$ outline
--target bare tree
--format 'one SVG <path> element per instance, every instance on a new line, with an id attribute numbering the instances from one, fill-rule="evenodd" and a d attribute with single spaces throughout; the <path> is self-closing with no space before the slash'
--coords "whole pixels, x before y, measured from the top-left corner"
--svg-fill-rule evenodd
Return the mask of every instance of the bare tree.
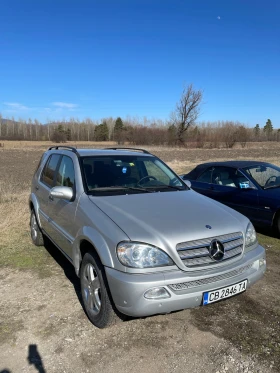
<path id="1" fill-rule="evenodd" d="M 187 130 L 193 125 L 194 125 L 199 116 L 200 110 L 200 106 L 202 99 L 204 93 L 200 90 L 194 90 L 192 83 L 184 88 L 179 102 L 177 103 L 175 111 L 171 115 L 171 119 L 173 123 L 176 127 L 177 133 L 177 140 L 179 144 L 184 145 L 184 136 Z"/>
<path id="2" fill-rule="evenodd" d="M 244 125 L 239 125 L 237 129 L 237 136 L 241 145 L 242 148 L 245 148 L 248 140 L 249 139 L 249 135 L 248 130 Z"/>

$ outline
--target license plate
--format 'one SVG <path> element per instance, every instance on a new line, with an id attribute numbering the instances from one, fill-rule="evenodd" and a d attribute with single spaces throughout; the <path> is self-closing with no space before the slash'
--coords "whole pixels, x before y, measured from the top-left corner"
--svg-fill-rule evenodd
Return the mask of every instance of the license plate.
<path id="1" fill-rule="evenodd" d="M 245 291 L 247 286 L 247 279 L 243 281 L 236 284 L 232 285 L 219 289 L 208 292 L 203 293 L 203 305 L 206 305 L 215 302 L 219 301 L 219 300 L 233 296 L 239 293 L 241 293 Z"/>

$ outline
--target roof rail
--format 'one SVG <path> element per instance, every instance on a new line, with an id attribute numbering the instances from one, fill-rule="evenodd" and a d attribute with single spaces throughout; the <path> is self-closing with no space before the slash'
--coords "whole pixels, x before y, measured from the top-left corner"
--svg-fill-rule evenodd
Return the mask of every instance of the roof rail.
<path id="1" fill-rule="evenodd" d="M 104 150 L 126 150 L 137 151 L 141 152 L 140 151 L 146 154 L 151 154 L 150 152 L 144 149 L 138 148 L 122 147 L 113 147 L 111 148 L 104 148 Z"/>
<path id="2" fill-rule="evenodd" d="M 61 149 L 69 150 L 77 154 L 79 154 L 76 148 L 68 146 L 62 146 L 64 145 L 59 146 L 60 145 L 56 146 L 53 146 L 49 147 L 48 151 L 49 150 L 56 149 L 56 150 Z"/>

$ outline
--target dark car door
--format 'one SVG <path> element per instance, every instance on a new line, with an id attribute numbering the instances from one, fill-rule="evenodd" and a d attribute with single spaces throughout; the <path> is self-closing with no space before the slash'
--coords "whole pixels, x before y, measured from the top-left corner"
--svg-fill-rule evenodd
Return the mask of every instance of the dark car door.
<path id="1" fill-rule="evenodd" d="M 273 221 L 274 215 L 278 210 L 280 205 L 280 189 L 268 189 L 264 190 L 260 190 L 259 193 L 259 199 L 260 211 L 259 222 L 262 224 L 268 225 L 272 225 Z"/>
<path id="2" fill-rule="evenodd" d="M 254 166 L 247 167 L 243 169 L 243 170 L 254 183 L 258 186 L 259 198 L 259 207 L 258 222 L 263 225 L 272 225 L 275 213 L 279 210 L 280 204 L 280 170 L 277 166 L 271 165 L 256 165 Z"/>
<path id="3" fill-rule="evenodd" d="M 243 214 L 251 220 L 256 222 L 260 219 L 261 213 L 259 205 L 259 190 L 253 185 L 251 181 L 238 170 L 230 167 L 217 166 L 213 168 L 212 175 L 212 197 L 218 201 L 225 204 Z"/>

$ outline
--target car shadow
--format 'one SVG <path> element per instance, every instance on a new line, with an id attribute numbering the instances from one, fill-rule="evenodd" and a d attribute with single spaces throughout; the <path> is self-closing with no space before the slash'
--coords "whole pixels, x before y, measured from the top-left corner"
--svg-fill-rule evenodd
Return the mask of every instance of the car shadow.
<path id="1" fill-rule="evenodd" d="M 73 286 L 80 303 L 82 303 L 81 304 L 83 308 L 83 306 L 80 283 L 78 276 L 77 276 L 73 265 L 72 264 L 61 252 L 47 237 L 44 237 L 44 246 L 47 251 L 56 262 L 63 270 L 66 277 L 72 284 Z"/>
<path id="2" fill-rule="evenodd" d="M 261 227 L 255 226 L 255 228 L 257 232 L 258 233 L 272 238 L 279 239 L 279 233 L 272 227 Z"/>
<path id="3" fill-rule="evenodd" d="M 88 317 L 83 303 L 80 282 L 79 277 L 77 276 L 73 265 L 61 252 L 45 235 L 44 237 L 44 246 L 47 251 L 56 262 L 63 270 L 66 277 L 72 284 L 76 293 L 78 299 L 87 317 Z M 134 319 L 133 317 L 127 316 L 120 313 L 116 308 L 112 299 L 110 292 L 109 291 L 109 295 L 115 311 L 121 321 L 126 321 L 126 322 Z"/>

